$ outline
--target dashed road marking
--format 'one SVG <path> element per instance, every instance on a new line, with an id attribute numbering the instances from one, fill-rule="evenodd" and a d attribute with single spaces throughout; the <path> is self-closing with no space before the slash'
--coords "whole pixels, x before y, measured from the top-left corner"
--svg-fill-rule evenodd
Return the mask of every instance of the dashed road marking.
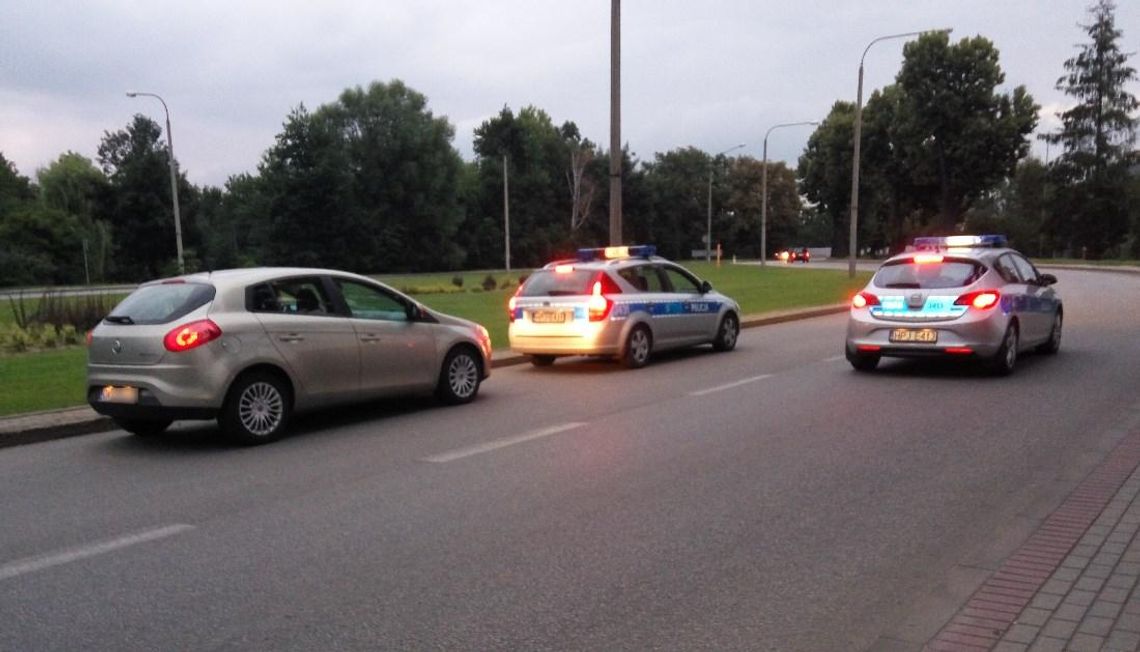
<path id="1" fill-rule="evenodd" d="M 690 392 L 690 396 L 702 396 L 724 390 L 730 389 L 772 377 L 772 374 L 764 374 L 717 386 L 700 390 Z"/>
<path id="2" fill-rule="evenodd" d="M 185 524 L 175 524 L 132 534 L 109 540 L 76 547 L 45 555 L 10 562 L 0 566 L 0 581 L 26 574 L 112 552 L 124 548 L 172 536 L 193 529 L 193 526 Z"/>
<path id="3" fill-rule="evenodd" d="M 445 463 L 472 456 L 493 451 L 501 448 L 550 436 L 581 427 L 588 424 L 582 422 L 574 422 L 550 427 L 525 434 L 503 438 L 472 446 L 458 449 L 423 458 L 422 461 L 436 463 Z"/>

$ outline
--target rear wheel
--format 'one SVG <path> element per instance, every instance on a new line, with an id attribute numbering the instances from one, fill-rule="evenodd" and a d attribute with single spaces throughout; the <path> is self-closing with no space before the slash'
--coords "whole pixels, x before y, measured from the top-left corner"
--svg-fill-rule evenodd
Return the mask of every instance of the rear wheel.
<path id="1" fill-rule="evenodd" d="M 652 339 L 649 329 L 643 325 L 637 325 L 628 336 L 620 359 L 623 365 L 631 369 L 641 368 L 647 364 L 652 348 Z"/>
<path id="2" fill-rule="evenodd" d="M 717 351 L 730 351 L 735 347 L 739 333 L 739 322 L 735 314 L 731 313 L 727 313 L 722 319 L 719 326 L 716 337 L 713 341 L 713 348 Z"/>
<path id="3" fill-rule="evenodd" d="M 1008 328 L 1003 338 L 1001 346 L 990 361 L 990 369 L 996 375 L 1003 376 L 1007 376 L 1011 374 L 1016 366 L 1018 351 L 1018 332 L 1016 326 L 1012 324 Z"/>
<path id="4" fill-rule="evenodd" d="M 247 445 L 257 445 L 275 441 L 283 435 L 291 418 L 292 406 L 291 392 L 287 384 L 277 376 L 267 372 L 255 372 L 240 376 L 231 388 L 219 419 L 219 424 L 225 433 L 238 442 Z"/>
<path id="5" fill-rule="evenodd" d="M 854 369 L 861 372 L 869 372 L 875 370 L 880 361 L 880 355 L 852 353 L 848 352 L 846 355 L 847 359 Z"/>
<path id="6" fill-rule="evenodd" d="M 1063 322 L 1063 315 L 1059 310 L 1055 315 L 1049 340 L 1039 346 L 1036 351 L 1046 354 L 1056 354 L 1059 350 L 1061 342 Z"/>
<path id="7" fill-rule="evenodd" d="M 555 356 L 551 355 L 530 355 L 530 360 L 531 364 L 538 367 L 544 367 L 552 365 L 555 360 Z"/>
<path id="8" fill-rule="evenodd" d="M 459 346 L 451 350 L 446 357 L 442 366 L 436 392 L 437 397 L 446 404 L 461 404 L 473 401 L 478 391 L 482 374 L 477 354 L 470 348 L 466 346 Z"/>
<path id="9" fill-rule="evenodd" d="M 117 418 L 114 420 L 117 425 L 124 430 L 137 436 L 144 437 L 149 437 L 158 435 L 162 433 L 172 424 L 172 420 L 121 419 Z"/>

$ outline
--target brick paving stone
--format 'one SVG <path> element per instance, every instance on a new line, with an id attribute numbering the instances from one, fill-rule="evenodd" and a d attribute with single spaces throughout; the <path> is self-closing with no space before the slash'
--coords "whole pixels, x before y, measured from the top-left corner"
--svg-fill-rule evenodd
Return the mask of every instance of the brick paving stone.
<path id="1" fill-rule="evenodd" d="M 1069 604 L 1063 604 L 1051 615 L 1055 618 L 1076 623 L 1080 622 L 1086 614 L 1087 608 L 1081 605 Z"/>
<path id="2" fill-rule="evenodd" d="M 1134 576 L 1140 576 L 1140 563 L 1128 562 L 1121 562 L 1116 568 L 1116 572 L 1123 575 Z"/>
<path id="3" fill-rule="evenodd" d="M 1026 644 L 1032 643 L 1041 631 L 1040 627 L 1028 625 L 1013 625 L 1005 635 L 1002 640 L 1007 641 Z"/>
<path id="4" fill-rule="evenodd" d="M 1079 578 L 1080 574 L 1076 569 L 1068 568 L 1059 568 L 1053 575 L 1051 579 L 1066 581 L 1075 581 Z"/>
<path id="5" fill-rule="evenodd" d="M 1090 606 L 1096 597 L 1096 593 L 1088 591 L 1073 590 L 1069 595 L 1064 598 L 1064 602 L 1070 604 L 1075 604 L 1083 606 Z"/>
<path id="6" fill-rule="evenodd" d="M 1111 567 L 1115 566 L 1120 560 L 1121 555 L 1105 552 L 1102 546 L 1102 551 L 1093 558 L 1090 565 L 1101 565 Z"/>
<path id="7" fill-rule="evenodd" d="M 1122 575 L 1113 575 L 1108 578 L 1106 585 L 1112 588 L 1120 588 L 1130 590 L 1136 585 L 1137 578 L 1132 576 Z"/>
<path id="8" fill-rule="evenodd" d="M 1105 580 L 1100 578 L 1084 577 L 1076 582 L 1074 588 L 1087 591 L 1099 591 L 1105 584 Z"/>
<path id="9" fill-rule="evenodd" d="M 1026 652 L 1028 649 L 1028 645 L 1020 643 L 1007 642 L 1003 641 L 998 643 L 998 645 L 994 647 L 992 652 Z"/>
<path id="10" fill-rule="evenodd" d="M 1117 619 L 1116 628 L 1121 631 L 1140 633 L 1140 614 L 1134 614 L 1124 613 Z"/>
<path id="11" fill-rule="evenodd" d="M 1091 607 L 1088 611 L 1088 615 L 1103 618 L 1115 619 L 1122 609 L 1123 605 L 1119 603 L 1098 599 Z"/>
<path id="12" fill-rule="evenodd" d="M 1073 621 L 1061 620 L 1054 618 L 1049 621 L 1041 631 L 1042 635 L 1057 638 L 1068 639 L 1073 636 L 1077 629 L 1078 623 Z"/>
<path id="13" fill-rule="evenodd" d="M 1029 648 L 1029 652 L 1063 652 L 1067 641 L 1066 639 L 1041 637 Z"/>
<path id="14" fill-rule="evenodd" d="M 1103 600 L 1122 604 L 1127 601 L 1129 594 L 1129 590 L 1120 588 L 1106 588 L 1101 591 L 1098 597 L 1101 600 Z"/>
<path id="15" fill-rule="evenodd" d="M 1040 626 L 1044 625 L 1052 614 L 1047 610 L 1034 608 L 1030 607 L 1023 611 L 1016 622 L 1019 624 L 1023 624 L 1036 626 Z"/>
<path id="16" fill-rule="evenodd" d="M 1055 595 L 1040 594 L 1035 597 L 1031 603 L 1031 606 L 1042 609 L 1051 610 L 1056 609 L 1061 603 L 1063 597 Z"/>
<path id="17" fill-rule="evenodd" d="M 1140 648 L 1140 634 L 1135 633 L 1114 631 L 1109 637 L 1105 644 L 1105 651 L 1118 652 L 1134 651 Z"/>
<path id="18" fill-rule="evenodd" d="M 1080 569 L 1084 569 L 1089 563 L 1089 558 L 1081 555 L 1071 555 L 1062 562 L 1063 567 Z"/>
<path id="19" fill-rule="evenodd" d="M 1077 634 L 1069 643 L 1066 649 L 1075 652 L 1101 652 L 1104 642 L 1103 637 L 1086 634 Z"/>
<path id="20" fill-rule="evenodd" d="M 1090 564 L 1084 571 L 1084 577 L 1090 577 L 1102 579 L 1105 579 L 1111 575 L 1113 571 L 1113 565 L 1108 565 Z"/>
<path id="21" fill-rule="evenodd" d="M 1043 585 L 1040 590 L 1041 593 L 1060 595 L 1066 595 L 1073 587 L 1073 583 L 1068 581 L 1058 580 L 1050 580 Z"/>
<path id="22" fill-rule="evenodd" d="M 1111 629 L 1113 622 L 1112 618 L 1107 618 L 1092 616 L 1087 616 L 1078 627 L 1078 632 L 1103 636 L 1107 636 Z"/>

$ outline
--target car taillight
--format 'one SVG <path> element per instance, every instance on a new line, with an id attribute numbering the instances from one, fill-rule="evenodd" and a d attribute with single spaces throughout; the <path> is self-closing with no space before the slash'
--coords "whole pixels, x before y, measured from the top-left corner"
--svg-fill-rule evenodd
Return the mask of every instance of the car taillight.
<path id="1" fill-rule="evenodd" d="M 853 297 L 852 302 L 852 307 L 859 309 L 870 306 L 880 305 L 880 302 L 877 296 L 868 292 L 860 292 Z"/>
<path id="2" fill-rule="evenodd" d="M 514 294 L 508 299 L 508 318 L 510 322 L 515 321 L 515 313 L 517 305 L 517 298 L 522 288 L 521 284 Z"/>
<path id="3" fill-rule="evenodd" d="M 969 293 L 962 295 L 955 301 L 955 305 L 966 305 L 981 310 L 985 310 L 997 305 L 1000 299 L 1000 293 L 996 290 L 984 290 Z"/>
<path id="4" fill-rule="evenodd" d="M 594 322 L 601 321 L 607 318 L 613 305 L 613 301 L 602 294 L 602 283 L 600 280 L 594 282 L 591 295 L 587 305 L 589 321 Z"/>
<path id="5" fill-rule="evenodd" d="M 85 336 L 86 342 L 86 346 L 89 347 L 92 345 L 93 339 L 93 329 L 87 331 Z"/>
<path id="6" fill-rule="evenodd" d="M 166 350 L 173 352 L 183 352 L 196 348 L 220 337 L 222 332 L 219 326 L 211 320 L 204 319 L 179 326 L 167 333 L 163 340 Z"/>

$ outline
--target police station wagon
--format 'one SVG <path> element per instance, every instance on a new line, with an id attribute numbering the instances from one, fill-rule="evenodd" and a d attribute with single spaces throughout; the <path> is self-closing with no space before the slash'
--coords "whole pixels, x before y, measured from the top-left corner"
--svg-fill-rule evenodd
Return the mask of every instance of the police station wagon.
<path id="1" fill-rule="evenodd" d="M 646 365 L 652 352 L 710 343 L 717 352 L 734 349 L 740 326 L 740 307 L 734 300 L 713 290 L 708 281 L 702 281 L 681 266 L 655 255 L 655 247 L 644 245 L 579 250 L 577 259 L 556 261 L 531 274 L 508 303 L 510 350 L 527 355 L 536 366 L 551 365 L 558 356 L 614 356 L 630 369 Z"/>

